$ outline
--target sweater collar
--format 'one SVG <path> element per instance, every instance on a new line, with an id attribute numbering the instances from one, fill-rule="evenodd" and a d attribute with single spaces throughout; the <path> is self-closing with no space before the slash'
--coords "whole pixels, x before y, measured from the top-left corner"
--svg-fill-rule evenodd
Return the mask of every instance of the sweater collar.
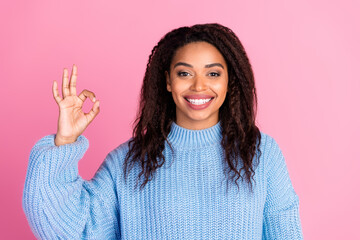
<path id="1" fill-rule="evenodd" d="M 176 147 L 187 148 L 195 148 L 213 145 L 214 144 L 220 144 L 222 139 L 222 130 L 221 126 L 220 121 L 218 123 L 211 127 L 205 129 L 197 130 L 193 130 L 182 127 L 178 125 L 174 122 L 172 122 L 171 129 L 167 137 L 172 146 Z"/>

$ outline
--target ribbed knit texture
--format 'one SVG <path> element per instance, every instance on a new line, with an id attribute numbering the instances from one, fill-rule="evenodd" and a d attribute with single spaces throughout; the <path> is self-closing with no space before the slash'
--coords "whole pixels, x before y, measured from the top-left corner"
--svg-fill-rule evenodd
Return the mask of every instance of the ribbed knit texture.
<path id="1" fill-rule="evenodd" d="M 153 178 L 142 191 L 134 188 L 140 167 L 136 165 L 131 171 L 125 184 L 123 174 L 123 163 L 128 149 L 127 142 L 120 145 L 108 154 L 93 178 L 87 182 L 78 173 L 78 163 L 89 147 L 89 141 L 82 135 L 73 143 L 60 146 L 54 145 L 55 134 L 46 136 L 39 140 L 31 150 L 23 194 L 23 208 L 34 235 L 39 239 L 225 239 L 269 239 L 290 240 L 303 239 L 299 210 L 299 199 L 293 188 L 282 152 L 274 139 L 262 132 L 261 149 L 262 153 L 259 164 L 255 169 L 255 177 L 254 191 L 252 194 L 245 181 L 238 180 L 240 191 L 231 181 L 226 193 L 226 176 L 224 172 L 223 151 L 221 145 L 221 129 L 220 122 L 210 128 L 199 130 L 184 129 L 173 122 L 168 138 L 174 149 L 174 155 L 166 143 L 164 153 L 166 159 L 165 164 L 158 170 Z"/>

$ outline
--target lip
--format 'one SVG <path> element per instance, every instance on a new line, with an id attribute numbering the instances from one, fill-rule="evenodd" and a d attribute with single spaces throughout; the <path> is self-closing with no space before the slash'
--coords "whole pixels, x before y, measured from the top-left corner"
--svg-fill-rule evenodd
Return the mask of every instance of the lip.
<path id="1" fill-rule="evenodd" d="M 212 102 L 214 98 L 213 96 L 207 95 L 187 95 L 183 97 L 185 98 L 196 99 L 205 99 L 210 98 L 212 99 L 208 102 L 200 105 L 195 105 L 191 103 L 185 99 L 186 102 L 191 109 L 196 110 L 201 110 L 207 108 Z"/>
<path id="2" fill-rule="evenodd" d="M 201 94 L 196 94 L 198 95 L 185 95 L 184 98 L 197 99 L 203 99 L 214 98 L 214 96 Z"/>

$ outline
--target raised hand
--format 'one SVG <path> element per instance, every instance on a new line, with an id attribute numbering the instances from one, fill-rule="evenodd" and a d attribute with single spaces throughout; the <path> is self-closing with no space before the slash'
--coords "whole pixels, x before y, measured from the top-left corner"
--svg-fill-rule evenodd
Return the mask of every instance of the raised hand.
<path id="1" fill-rule="evenodd" d="M 55 145 L 59 146 L 60 145 L 71 143 L 76 141 L 76 140 L 93 120 L 96 117 L 100 110 L 99 106 L 100 102 L 95 99 L 95 95 L 92 91 L 84 90 L 77 96 L 76 90 L 77 72 L 77 68 L 74 63 L 72 70 L 71 78 L 69 83 L 69 74 L 67 69 L 65 68 L 63 72 L 62 87 L 62 92 L 63 98 L 60 97 L 57 86 L 57 81 L 54 81 L 52 89 L 54 98 L 59 107 L 59 111 L 58 126 L 57 133 L 55 139 Z M 92 108 L 88 113 L 84 113 L 82 109 L 83 104 L 88 97 L 92 100 L 93 104 Z"/>

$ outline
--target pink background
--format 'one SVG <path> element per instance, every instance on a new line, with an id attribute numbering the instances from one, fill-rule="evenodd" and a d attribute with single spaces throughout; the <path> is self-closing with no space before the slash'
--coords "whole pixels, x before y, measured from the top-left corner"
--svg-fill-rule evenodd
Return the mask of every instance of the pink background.
<path id="1" fill-rule="evenodd" d="M 360 90 L 359 65 L 360 47 L 359 14 L 360 5 L 358 1 L 261 1 L 192 1 L 187 0 L 127 1 L 0 1 L 0 66 L 1 136 L 0 185 L 1 189 L 0 208 L 0 239 L 34 239 L 22 209 L 21 201 L 30 150 L 37 140 L 46 135 L 56 133 L 58 109 L 52 97 L 52 81 L 57 80 L 60 86 L 63 67 L 71 68 L 74 63 L 78 65 L 78 93 L 85 88 L 94 91 L 101 104 L 101 112 L 84 133 L 89 140 L 90 147 L 79 164 L 80 174 L 85 179 L 91 178 L 109 151 L 130 137 L 132 123 L 135 118 L 139 93 L 148 57 L 153 47 L 165 33 L 177 27 L 199 23 L 218 22 L 233 29 L 244 45 L 254 69 L 259 99 L 258 122 L 260 130 L 273 136 L 282 148 L 294 187 L 300 198 L 300 212 L 305 239 L 360 239 L 358 227 L 360 210 L 360 195 L 359 190 L 360 176 L 359 137 L 360 131 L 359 94 Z M 89 110 L 91 106 L 89 100 L 84 109 Z"/>

